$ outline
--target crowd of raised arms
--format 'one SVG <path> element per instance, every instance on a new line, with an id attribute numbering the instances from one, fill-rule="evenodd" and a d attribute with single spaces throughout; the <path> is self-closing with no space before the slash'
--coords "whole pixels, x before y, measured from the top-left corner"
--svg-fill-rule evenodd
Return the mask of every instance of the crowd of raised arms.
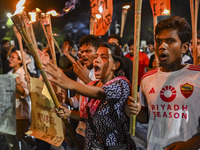
<path id="1" fill-rule="evenodd" d="M 175 150 L 196 150 L 200 149 L 200 79 L 200 31 L 197 32 L 197 61 L 198 65 L 193 65 L 193 61 L 192 30 L 186 19 L 177 16 L 164 19 L 157 24 L 155 30 L 155 39 L 146 42 L 146 48 L 139 51 L 138 81 L 137 85 L 138 89 L 138 97 L 136 102 L 132 95 L 132 85 L 134 56 L 134 39 L 129 40 L 126 47 L 123 46 L 121 37 L 116 34 L 109 35 L 106 42 L 99 37 L 92 35 L 84 35 L 76 45 L 71 39 L 65 39 L 62 45 L 62 50 L 63 54 L 56 53 L 57 65 L 52 62 L 52 57 L 49 45 L 38 45 L 38 51 L 44 70 L 47 74 L 48 79 L 53 86 L 59 86 L 61 90 L 54 88 L 57 97 L 60 103 L 60 107 L 53 109 L 59 118 L 63 118 L 67 117 L 73 129 L 81 149 L 86 150 Z M 43 81 L 43 77 L 35 62 L 34 58 L 25 44 L 23 45 L 24 57 L 15 45 L 11 45 L 9 40 L 2 40 L 1 47 L 1 74 L 17 74 L 15 87 L 16 93 L 15 97 L 16 135 L 12 135 L 3 133 L 0 134 L 0 149 L 5 150 L 62 150 L 76 150 L 78 148 L 69 134 L 67 130 L 63 129 L 67 138 L 58 149 L 47 142 L 32 136 L 25 134 L 29 129 L 31 124 L 31 112 L 34 111 L 30 104 L 35 100 L 30 95 L 31 78 L 37 78 Z M 131 136 L 129 132 L 130 118 L 131 114 L 136 115 L 136 131 L 135 136 Z M 28 68 L 28 73 L 26 73 L 24 65 Z M 24 64 L 22 58 L 26 61 Z"/>

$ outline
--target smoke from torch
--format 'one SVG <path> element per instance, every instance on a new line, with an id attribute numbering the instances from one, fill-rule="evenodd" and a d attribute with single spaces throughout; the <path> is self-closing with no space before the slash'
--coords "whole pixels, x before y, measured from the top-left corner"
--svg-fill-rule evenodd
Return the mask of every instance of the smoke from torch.
<path id="1" fill-rule="evenodd" d="M 49 11 L 45 14 L 51 14 L 51 15 L 56 17 L 60 17 L 64 15 L 74 9 L 75 9 L 75 6 L 78 2 L 78 0 L 69 0 L 71 1 L 67 1 L 65 4 L 65 7 L 64 7 L 62 12 L 60 13 L 58 13 L 54 10 Z"/>

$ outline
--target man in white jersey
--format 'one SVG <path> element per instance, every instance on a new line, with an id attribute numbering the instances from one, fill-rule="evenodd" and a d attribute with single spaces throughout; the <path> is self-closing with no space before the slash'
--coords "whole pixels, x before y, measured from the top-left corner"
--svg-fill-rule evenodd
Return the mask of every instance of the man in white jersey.
<path id="1" fill-rule="evenodd" d="M 187 51 L 191 37 L 191 29 L 189 24 L 184 18 L 176 17 L 171 17 L 161 21 L 157 24 L 155 33 L 156 49 L 156 53 L 160 62 L 161 67 L 146 73 L 143 77 L 141 82 L 140 97 L 142 107 L 141 110 L 137 116 L 137 120 L 143 123 L 149 122 L 147 141 L 147 149 L 150 150 L 188 150 L 193 149 L 198 150 L 200 147 L 200 130 L 199 132 L 200 123 L 200 67 L 198 66 L 182 64 L 182 55 Z M 137 114 L 136 109 L 141 106 L 135 105 L 133 98 L 130 98 L 127 112 L 128 116 L 131 113 Z"/>

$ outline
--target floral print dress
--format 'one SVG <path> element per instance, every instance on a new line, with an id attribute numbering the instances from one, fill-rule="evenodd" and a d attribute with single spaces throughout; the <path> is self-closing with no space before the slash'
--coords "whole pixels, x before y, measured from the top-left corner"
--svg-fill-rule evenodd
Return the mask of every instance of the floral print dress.
<path id="1" fill-rule="evenodd" d="M 106 97 L 105 100 L 99 100 L 93 99 L 89 100 L 87 97 L 83 97 L 83 99 L 81 103 L 80 112 L 81 117 L 86 119 L 86 126 L 85 149 L 87 150 L 91 149 L 91 144 L 93 140 L 94 140 L 101 144 L 105 146 L 114 146 L 119 145 L 126 144 L 126 149 L 130 150 L 135 149 L 135 144 L 133 140 L 131 138 L 129 134 L 129 125 L 128 118 L 125 113 L 125 103 L 127 99 L 130 94 L 130 84 L 128 80 L 124 77 L 120 76 L 115 78 L 111 80 L 101 87 L 104 89 Z M 86 107 L 88 106 L 89 107 L 91 118 L 93 125 L 94 128 L 91 127 L 91 123 L 89 124 L 87 111 Z M 94 85 L 99 81 L 93 81 L 88 84 L 90 85 Z"/>

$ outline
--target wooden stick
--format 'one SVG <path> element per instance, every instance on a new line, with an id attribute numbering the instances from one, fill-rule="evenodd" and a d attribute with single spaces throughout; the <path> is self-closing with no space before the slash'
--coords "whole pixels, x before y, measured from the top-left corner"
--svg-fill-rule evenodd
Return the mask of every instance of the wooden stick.
<path id="1" fill-rule="evenodd" d="M 31 37 L 34 44 L 36 48 L 37 50 L 38 48 L 35 36 L 32 23 L 31 23 L 29 28 Z"/>
<path id="2" fill-rule="evenodd" d="M 193 46 L 193 61 L 194 65 L 197 65 L 197 25 L 198 11 L 199 5 L 198 7 L 199 3 L 199 0 L 195 0 L 195 9 L 194 6 L 194 1 L 192 0 L 190 0 L 191 17 L 192 25 L 192 38 L 193 44 L 192 42 Z"/>
<path id="3" fill-rule="evenodd" d="M 25 58 L 23 49 L 22 38 L 20 34 L 16 28 L 17 27 L 13 26 L 13 30 L 15 34 L 18 41 L 21 54 L 23 67 L 24 67 L 25 75 L 25 76 L 29 76 L 29 75 L 26 64 L 25 59 L 27 58 Z M 31 83 L 27 82 L 27 86 L 29 91 L 30 91 L 30 84 Z"/>
<path id="4" fill-rule="evenodd" d="M 37 66 L 41 73 L 45 83 L 51 96 L 56 108 L 59 108 L 60 106 L 60 104 L 58 100 L 54 90 L 49 80 L 48 80 L 46 72 L 43 69 L 41 60 L 37 50 L 35 48 L 31 40 L 27 35 L 26 31 L 25 30 L 22 26 L 20 14 L 18 14 L 16 15 L 11 17 L 12 20 L 17 29 L 21 35 L 23 39 L 29 45 L 27 45 L 29 48 L 35 60 Z M 63 117 L 65 118 L 62 118 L 64 123 L 68 130 L 71 136 L 79 150 L 81 150 L 81 147 L 74 133 L 74 132 L 69 123 L 67 117 Z"/>
<path id="5" fill-rule="evenodd" d="M 61 55 L 63 55 L 63 53 L 60 48 L 57 42 L 53 36 L 52 37 L 54 42 L 56 46 L 57 47 L 60 54 Z"/>
<path id="6" fill-rule="evenodd" d="M 134 35 L 134 52 L 133 65 L 133 69 L 132 86 L 132 95 L 136 102 L 137 102 L 137 97 L 138 81 L 138 72 L 139 56 L 140 41 L 140 37 L 141 21 L 141 14 L 142 4 L 142 0 L 136 0 L 135 3 L 135 18 Z M 135 132 L 136 116 L 132 114 L 131 114 L 130 121 L 130 134 L 133 136 L 135 136 Z"/>
<path id="7" fill-rule="evenodd" d="M 94 28 L 95 20 L 95 16 L 91 16 L 90 19 L 90 34 L 93 35 L 94 35 Z"/>
<path id="8" fill-rule="evenodd" d="M 154 32 L 154 36 L 155 37 L 155 29 L 158 21 L 157 20 L 157 16 L 153 16 L 153 26 Z M 158 57 L 155 52 L 156 67 L 157 69 L 159 66 L 159 62 Z M 154 51 L 155 49 L 156 43 L 155 38 L 154 38 Z"/>
<path id="9" fill-rule="evenodd" d="M 52 57 L 53 63 L 56 64 L 57 64 L 56 59 L 55 49 L 54 42 L 52 36 L 53 38 L 52 33 L 52 28 L 51 19 L 51 15 L 46 15 L 47 19 L 48 17 L 49 23 L 50 24 L 46 25 L 46 27 L 47 33 L 50 44 L 51 45 L 49 45 Z"/>
<path id="10" fill-rule="evenodd" d="M 127 11 L 129 10 L 125 9 L 122 9 L 121 23 L 121 28 L 120 35 L 121 39 L 123 37 L 123 33 L 126 20 L 127 15 Z"/>

